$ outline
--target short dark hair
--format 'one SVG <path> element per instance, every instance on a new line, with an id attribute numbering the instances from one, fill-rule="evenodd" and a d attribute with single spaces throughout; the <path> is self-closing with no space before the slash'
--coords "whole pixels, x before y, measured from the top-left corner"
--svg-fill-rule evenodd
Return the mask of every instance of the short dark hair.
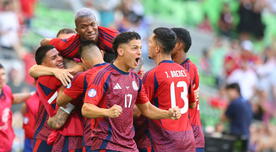
<path id="1" fill-rule="evenodd" d="M 61 34 L 71 34 L 72 32 L 72 34 L 76 33 L 75 30 L 68 28 L 64 28 L 60 30 L 59 30 L 56 36 L 57 37 Z"/>
<path id="2" fill-rule="evenodd" d="M 3 65 L 0 63 L 0 69 L 4 69 Z"/>
<path id="3" fill-rule="evenodd" d="M 174 31 L 169 28 L 164 27 L 160 27 L 153 30 L 154 35 L 155 34 L 154 38 L 159 44 L 163 48 L 163 52 L 167 54 L 171 53 L 174 47 L 175 47 L 176 41 L 176 35 Z"/>
<path id="4" fill-rule="evenodd" d="M 114 40 L 113 43 L 113 49 L 115 53 L 115 59 L 118 55 L 118 54 L 117 50 L 119 46 L 119 45 L 130 42 L 132 40 L 141 40 L 141 39 L 140 35 L 136 32 L 125 32 L 121 33 L 118 35 L 117 36 Z"/>
<path id="5" fill-rule="evenodd" d="M 47 52 L 50 51 L 50 50 L 55 48 L 54 46 L 50 45 L 44 45 L 46 46 L 41 46 L 36 50 L 35 54 L 35 58 L 36 64 L 41 65 Z"/>
<path id="6" fill-rule="evenodd" d="M 236 90 L 239 94 L 241 97 L 241 92 L 240 85 L 237 83 L 229 83 L 231 84 L 227 84 L 225 87 L 226 90 L 232 89 Z"/>
<path id="7" fill-rule="evenodd" d="M 187 53 L 190 48 L 192 44 L 192 42 L 191 37 L 189 31 L 184 28 L 170 28 L 176 33 L 177 39 L 177 41 L 179 41 L 185 44 L 184 52 Z"/>

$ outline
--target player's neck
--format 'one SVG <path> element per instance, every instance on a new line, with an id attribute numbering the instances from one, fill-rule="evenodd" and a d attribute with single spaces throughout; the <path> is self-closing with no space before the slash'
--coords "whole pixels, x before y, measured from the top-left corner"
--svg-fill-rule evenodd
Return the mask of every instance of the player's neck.
<path id="1" fill-rule="evenodd" d="M 120 60 L 118 59 L 117 59 L 113 62 L 113 66 L 114 65 L 119 69 L 122 71 L 127 72 L 129 72 L 130 68 Z"/>
<path id="2" fill-rule="evenodd" d="M 166 60 L 172 60 L 171 55 L 169 54 L 159 54 L 156 58 L 155 63 L 158 64 L 163 61 Z"/>

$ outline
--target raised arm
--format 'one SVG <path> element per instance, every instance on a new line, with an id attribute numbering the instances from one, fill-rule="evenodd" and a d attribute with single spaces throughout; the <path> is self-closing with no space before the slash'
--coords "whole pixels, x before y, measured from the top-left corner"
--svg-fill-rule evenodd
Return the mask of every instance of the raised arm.
<path id="1" fill-rule="evenodd" d="M 34 65 L 29 69 L 29 73 L 32 77 L 37 78 L 40 76 L 51 75 L 53 75 L 61 81 L 64 86 L 66 86 L 70 83 L 73 76 L 71 73 L 74 73 L 74 69 L 70 68 L 71 69 L 60 69 L 56 68 L 48 67 L 41 65 Z"/>
<path id="2" fill-rule="evenodd" d="M 168 110 L 163 110 L 156 107 L 149 102 L 142 104 L 137 104 L 137 106 L 141 112 L 142 114 L 150 119 L 173 119 L 175 120 L 180 118 L 181 116 L 180 109 L 177 107 L 171 108 Z"/>
<path id="3" fill-rule="evenodd" d="M 14 101 L 13 99 L 13 104 L 19 104 L 26 101 L 32 94 L 30 93 L 14 93 L 13 95 Z"/>

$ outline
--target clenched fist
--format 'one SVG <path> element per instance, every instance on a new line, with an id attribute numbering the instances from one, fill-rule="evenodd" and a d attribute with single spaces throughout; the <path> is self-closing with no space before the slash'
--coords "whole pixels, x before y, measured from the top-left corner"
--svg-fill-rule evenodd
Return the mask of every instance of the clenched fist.
<path id="1" fill-rule="evenodd" d="M 170 108 L 169 111 L 170 119 L 176 120 L 180 118 L 181 117 L 181 113 L 179 108 L 177 106 L 173 108 Z"/>
<path id="2" fill-rule="evenodd" d="M 122 107 L 118 105 L 114 104 L 116 105 L 114 105 L 110 108 L 108 110 L 108 117 L 112 118 L 116 118 L 119 117 L 122 112 Z"/>

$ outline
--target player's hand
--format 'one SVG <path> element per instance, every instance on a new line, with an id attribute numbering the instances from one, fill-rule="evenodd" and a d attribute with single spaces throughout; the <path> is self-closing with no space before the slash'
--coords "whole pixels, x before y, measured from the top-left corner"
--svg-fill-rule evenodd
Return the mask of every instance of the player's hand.
<path id="1" fill-rule="evenodd" d="M 179 108 L 177 106 L 173 108 L 170 108 L 169 111 L 170 119 L 176 120 L 180 118 L 181 117 L 181 113 Z"/>
<path id="2" fill-rule="evenodd" d="M 66 85 L 70 84 L 71 80 L 73 77 L 72 73 L 71 75 L 72 69 L 57 69 L 53 72 L 55 76 L 55 77 L 59 79 L 64 86 L 68 86 Z"/>
<path id="3" fill-rule="evenodd" d="M 108 110 L 108 117 L 112 118 L 116 118 L 120 116 L 122 112 L 122 107 L 118 105 L 114 104 L 116 105 L 114 105 L 110 108 Z"/>

